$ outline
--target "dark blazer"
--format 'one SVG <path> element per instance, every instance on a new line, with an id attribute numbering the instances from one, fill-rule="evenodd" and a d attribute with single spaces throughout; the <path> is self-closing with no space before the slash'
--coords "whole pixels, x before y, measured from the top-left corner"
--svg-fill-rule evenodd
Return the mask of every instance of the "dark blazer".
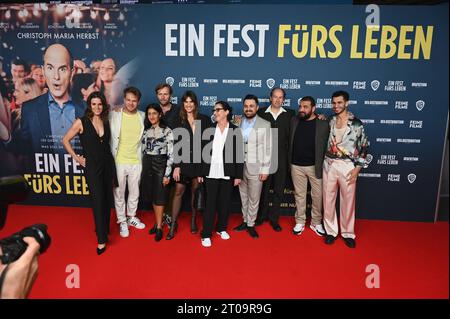
<path id="1" fill-rule="evenodd" d="M 244 144 L 241 129 L 230 122 L 225 144 L 223 151 L 224 175 L 228 176 L 232 179 L 243 179 L 244 161 Z M 209 148 L 209 158 L 207 159 L 202 158 L 202 176 L 206 176 L 209 175 L 211 157 L 212 155 L 212 145 L 214 137 L 214 132 L 217 126 L 216 122 L 212 127 L 209 137 L 204 147 L 205 153 L 207 148 Z"/>
<path id="2" fill-rule="evenodd" d="M 180 109 L 176 104 L 171 104 L 171 109 L 167 112 L 161 117 L 161 121 L 165 121 L 163 122 L 172 130 L 178 126 L 180 121 L 179 117 Z M 155 104 L 158 105 L 160 104 Z"/>
<path id="3" fill-rule="evenodd" d="M 315 145 L 315 174 L 317 178 L 322 178 L 322 171 L 325 154 L 330 131 L 330 129 L 328 121 L 316 119 Z M 293 145 L 295 133 L 297 127 L 300 120 L 298 116 L 294 116 L 291 120 L 290 127 L 290 137 L 289 139 L 290 143 L 288 159 L 289 159 L 289 164 L 292 164 Z"/>
<path id="4" fill-rule="evenodd" d="M 46 144 L 40 141 L 47 136 L 52 135 L 48 103 L 48 93 L 46 93 L 24 103 L 22 107 L 21 114 L 20 142 L 22 143 L 23 147 L 27 147 L 30 152 L 45 152 L 49 153 L 54 151 L 51 149 L 46 149 L 42 147 Z M 74 121 L 76 118 L 80 118 L 84 115 L 85 105 L 80 102 L 72 101 L 75 107 L 75 116 Z"/>
<path id="5" fill-rule="evenodd" d="M 178 123 L 174 132 L 174 142 L 176 146 L 174 150 L 174 168 L 180 167 L 180 172 L 183 177 L 190 178 L 201 176 L 201 160 L 196 163 L 194 161 L 194 136 L 192 130 L 188 122 L 182 123 L 178 117 Z M 200 146 L 202 150 L 206 143 L 202 139 L 202 135 L 204 131 L 212 125 L 211 119 L 207 116 L 202 114 L 198 114 L 198 121 L 200 119 L 201 131 L 196 131 L 195 135 L 195 139 L 200 139 Z M 175 130 L 179 128 L 186 129 L 189 133 L 189 137 L 187 140 L 183 140 L 181 136 L 177 136 L 177 130 Z M 189 161 L 181 161 L 186 154 L 179 154 L 180 146 L 182 151 L 187 148 L 189 144 L 189 157 L 185 157 Z M 195 154 L 200 156 L 199 159 L 201 159 L 201 154 Z M 182 144 L 176 144 L 181 142 Z"/>
<path id="6" fill-rule="evenodd" d="M 288 164 L 289 137 L 290 127 L 290 120 L 295 114 L 293 110 L 285 108 L 286 112 L 281 113 L 275 121 L 273 117 L 269 112 L 265 113 L 268 107 L 258 109 L 258 115 L 271 123 L 271 128 L 278 128 L 278 137 L 277 141 L 273 141 L 273 145 L 275 145 L 274 143 L 278 143 L 278 148 L 272 147 L 273 152 L 278 151 L 278 167 L 281 169 L 285 169 Z"/>

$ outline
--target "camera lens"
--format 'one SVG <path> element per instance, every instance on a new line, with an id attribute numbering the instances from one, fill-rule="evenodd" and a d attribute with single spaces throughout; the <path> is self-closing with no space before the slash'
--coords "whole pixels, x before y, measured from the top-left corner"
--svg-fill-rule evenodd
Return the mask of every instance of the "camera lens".
<path id="1" fill-rule="evenodd" d="M 28 227 L 34 231 L 34 236 L 31 237 L 33 237 L 37 240 L 40 245 L 40 253 L 44 253 L 47 249 L 51 243 L 51 239 L 47 232 L 47 226 L 44 224 L 38 224 Z"/>
<path id="2" fill-rule="evenodd" d="M 25 237 L 32 237 L 36 239 L 40 246 L 39 253 L 44 253 L 50 245 L 51 239 L 47 232 L 47 226 L 44 224 L 36 224 L 25 228 L 18 232 L 6 238 L 0 240 L 0 245 L 2 249 L 2 254 L 3 254 L 0 258 L 1 262 L 5 264 L 13 262 L 20 258 L 20 257 L 25 251 L 28 246 L 23 239 Z"/>

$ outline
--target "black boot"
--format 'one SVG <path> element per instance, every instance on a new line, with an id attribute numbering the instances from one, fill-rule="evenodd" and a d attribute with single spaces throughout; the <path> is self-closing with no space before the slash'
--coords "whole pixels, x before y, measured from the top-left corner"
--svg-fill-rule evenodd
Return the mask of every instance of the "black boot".
<path id="1" fill-rule="evenodd" d="M 176 221 L 177 220 L 173 220 L 171 225 L 169 231 L 168 235 L 166 236 L 166 240 L 170 240 L 174 238 L 174 236 L 177 231 L 178 225 Z"/>
<path id="2" fill-rule="evenodd" d="M 149 230 L 149 234 L 153 235 L 154 234 L 156 233 L 157 228 L 157 224 L 155 223 L 153 227 Z"/>
<path id="3" fill-rule="evenodd" d="M 161 228 L 157 228 L 156 231 L 155 237 L 155 241 L 159 242 L 162 238 L 163 237 L 163 233 Z"/>
<path id="4" fill-rule="evenodd" d="M 198 229 L 196 221 L 196 211 L 194 210 L 192 211 L 191 224 L 191 232 L 192 234 L 196 234 L 198 231 Z"/>

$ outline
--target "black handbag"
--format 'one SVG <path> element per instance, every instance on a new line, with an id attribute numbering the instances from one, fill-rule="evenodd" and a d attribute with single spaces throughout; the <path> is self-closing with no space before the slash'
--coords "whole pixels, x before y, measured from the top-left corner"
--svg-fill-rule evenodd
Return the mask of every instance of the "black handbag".
<path id="1" fill-rule="evenodd" d="M 200 211 L 205 209 L 206 205 L 206 190 L 203 182 L 197 188 L 195 191 L 194 196 L 194 207 L 195 209 Z"/>

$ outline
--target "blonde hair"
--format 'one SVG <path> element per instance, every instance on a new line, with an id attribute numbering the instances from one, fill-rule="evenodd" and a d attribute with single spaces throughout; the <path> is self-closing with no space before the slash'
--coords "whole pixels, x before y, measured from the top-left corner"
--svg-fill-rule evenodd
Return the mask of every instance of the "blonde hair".
<path id="1" fill-rule="evenodd" d="M 25 93 L 27 94 L 31 92 L 31 96 L 30 99 L 32 99 L 42 94 L 42 90 L 41 89 L 37 83 L 33 78 L 25 78 L 18 80 L 16 83 L 17 86 L 22 88 Z"/>
<path id="2" fill-rule="evenodd" d="M 32 99 L 42 94 L 42 90 L 41 89 L 37 83 L 33 78 L 23 78 L 18 80 L 15 84 L 16 88 L 20 88 L 23 90 L 25 94 L 29 94 L 31 91 L 31 94 L 27 100 L 21 102 L 23 103 Z M 13 117 L 12 122 L 13 130 L 20 128 L 21 112 L 21 107 L 17 107 L 17 108 L 11 111 L 12 119 Z"/>

